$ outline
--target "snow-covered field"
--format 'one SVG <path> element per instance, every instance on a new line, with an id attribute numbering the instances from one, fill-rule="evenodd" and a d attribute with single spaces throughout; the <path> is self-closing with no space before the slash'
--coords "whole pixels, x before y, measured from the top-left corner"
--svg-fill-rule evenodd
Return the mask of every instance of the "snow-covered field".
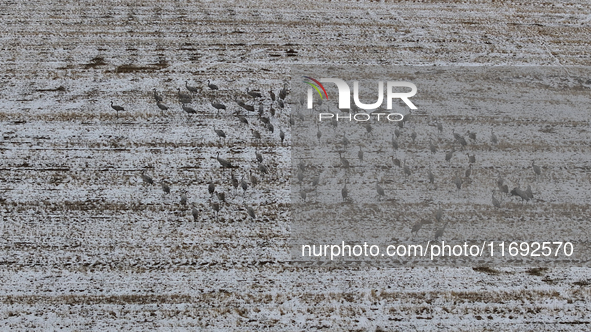
<path id="1" fill-rule="evenodd" d="M 40 1 L 2 3 L 0 118 L 0 208 L 2 219 L 0 242 L 0 322 L 5 330 L 315 330 L 393 331 L 402 330 L 586 330 L 591 326 L 589 268 L 481 267 L 431 267 L 327 266 L 305 267 L 292 263 L 288 247 L 291 163 L 289 113 L 275 104 L 274 133 L 266 129 L 255 115 L 247 115 L 248 126 L 232 114 L 240 109 L 233 100 L 251 102 L 245 88 L 258 89 L 267 97 L 270 88 L 277 94 L 289 77 L 291 64 L 467 65 L 548 65 L 564 67 L 566 79 L 581 78 L 572 66 L 589 65 L 591 6 L 587 1 L 510 3 L 498 1 L 450 2 L 270 2 L 82 1 Z M 500 212 L 510 217 L 515 210 L 527 211 L 526 221 L 557 210 L 565 222 L 584 224 L 588 221 L 588 191 L 577 193 L 576 188 L 589 186 L 589 116 L 567 121 L 558 116 L 544 121 L 505 114 L 507 126 L 498 136 L 506 141 L 495 156 L 480 146 L 486 158 L 476 162 L 473 185 L 478 209 L 493 210 L 483 198 L 496 174 L 492 166 L 504 159 L 517 160 L 505 174 L 513 185 L 525 175 L 532 176 L 529 155 L 539 153 L 544 172 L 533 191 L 543 200 L 522 208 L 515 199 Z M 186 93 L 185 83 L 199 88 L 190 105 L 198 113 L 186 115 L 177 99 L 177 88 Z M 232 170 L 239 181 L 254 173 L 261 183 L 235 193 L 230 180 Z M 227 198 L 216 215 L 208 189 L 210 179 Z M 521 125 L 537 135 L 520 146 L 510 129 Z M 453 125 L 466 129 L 460 114 L 450 114 L 446 136 Z M 270 174 L 260 174 L 254 152 L 261 152 Z M 420 205 L 426 197 L 406 197 L 416 211 L 434 208 Z M 151 93 L 155 87 L 169 109 L 161 112 Z M 238 167 L 222 171 L 216 157 L 217 153 Z M 217 115 L 210 101 L 223 102 L 229 108 Z M 428 138 L 418 137 L 416 149 L 428 150 Z M 141 170 L 154 179 L 154 185 L 144 184 Z M 449 195 L 454 186 L 447 181 L 440 195 Z M 191 204 L 199 211 L 198 222 L 192 222 Z M 118 116 L 109 103 L 126 107 Z M 172 192 L 166 195 L 160 186 L 168 182 Z M 228 137 L 219 138 L 213 129 L 223 129 Z M 216 92 L 208 88 L 207 79 L 220 87 Z M 269 116 L 270 100 L 264 100 L 265 116 Z M 279 130 L 286 132 L 287 141 L 281 145 Z M 246 207 L 252 207 L 257 218 L 249 218 Z M 547 191 L 562 183 L 567 190 Z M 252 129 L 261 132 L 261 139 L 253 139 Z M 187 206 L 179 201 L 186 192 Z"/>

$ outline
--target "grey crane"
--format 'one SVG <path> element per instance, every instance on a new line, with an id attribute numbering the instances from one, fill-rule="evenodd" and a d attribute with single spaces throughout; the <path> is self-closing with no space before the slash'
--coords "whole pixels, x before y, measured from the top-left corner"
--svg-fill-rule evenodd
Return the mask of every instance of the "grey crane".
<path id="1" fill-rule="evenodd" d="M 399 128 L 395 128 L 394 133 L 394 134 L 396 137 L 397 139 L 401 134 L 401 130 L 400 132 Z"/>
<path id="2" fill-rule="evenodd" d="M 512 196 L 517 196 L 521 198 L 522 200 L 522 202 L 531 200 L 528 194 L 528 193 L 522 190 L 518 187 L 516 187 L 510 192 Z"/>
<path id="3" fill-rule="evenodd" d="M 393 149 L 396 150 L 400 149 L 399 148 L 399 145 L 397 140 L 395 136 L 393 134 L 391 144 Z"/>
<path id="4" fill-rule="evenodd" d="M 262 154 L 255 150 L 255 157 L 257 161 L 257 162 L 261 163 L 263 162 L 263 158 Z"/>
<path id="5" fill-rule="evenodd" d="M 442 133 L 443 129 L 443 127 L 442 123 L 438 121 L 437 124 L 437 128 L 439 133 Z"/>
<path id="6" fill-rule="evenodd" d="M 252 186 L 255 187 L 257 186 L 258 182 L 258 178 L 254 175 L 253 175 L 251 170 L 249 170 L 249 179 L 251 183 Z"/>
<path id="7" fill-rule="evenodd" d="M 226 135 L 224 131 L 220 129 L 215 129 L 214 127 L 214 130 L 218 137 L 222 138 L 226 138 Z"/>
<path id="8" fill-rule="evenodd" d="M 446 222 L 441 228 L 437 229 L 434 236 L 435 240 L 437 240 L 442 237 L 445 230 L 449 222 Z"/>
<path id="9" fill-rule="evenodd" d="M 117 113 L 117 119 L 118 117 L 118 113 L 121 111 L 125 111 L 124 107 L 116 105 L 113 104 L 113 101 L 111 101 L 111 105 L 110 103 L 112 109 L 114 109 Z"/>
<path id="10" fill-rule="evenodd" d="M 208 184 L 208 191 L 211 197 L 214 193 L 216 188 L 215 185 L 215 184 L 211 179 L 210 182 Z"/>
<path id="11" fill-rule="evenodd" d="M 497 187 L 499 187 L 499 189 L 503 186 L 504 182 L 504 178 L 499 174 L 497 181 Z"/>
<path id="12" fill-rule="evenodd" d="M 300 190 L 300 196 L 305 203 L 307 196 L 307 194 L 305 190 L 304 190 Z"/>
<path id="13" fill-rule="evenodd" d="M 286 97 L 288 93 L 287 87 L 287 83 L 284 83 L 284 85 L 282 89 L 280 90 L 279 95 L 279 99 L 284 100 Z"/>
<path id="14" fill-rule="evenodd" d="M 466 155 L 468 156 L 468 160 L 470 164 L 471 164 L 475 163 L 476 159 L 475 160 L 475 155 L 474 153 L 471 157 L 470 154 L 467 153 Z"/>
<path id="15" fill-rule="evenodd" d="M 243 190 L 243 193 L 244 195 L 248 188 L 248 184 L 245 180 L 243 175 L 241 178 L 240 185 Z"/>
<path id="16" fill-rule="evenodd" d="M 471 140 L 476 141 L 476 133 L 474 132 L 470 132 L 472 131 L 468 130 L 467 133 L 468 136 Z"/>
<path id="17" fill-rule="evenodd" d="M 454 179 L 454 184 L 456 185 L 458 192 L 461 188 L 462 184 L 462 180 L 460 176 L 458 175 L 460 174 L 456 174 L 455 178 Z"/>
<path id="18" fill-rule="evenodd" d="M 216 195 L 219 201 L 222 202 L 226 202 L 226 199 L 225 192 L 216 192 Z"/>
<path id="19" fill-rule="evenodd" d="M 255 110 L 254 106 L 252 105 L 248 105 L 243 102 L 239 100 L 236 100 L 236 103 L 241 107 L 246 110 L 250 112 L 254 112 Z"/>
<path id="20" fill-rule="evenodd" d="M 441 222 L 443 219 L 443 211 L 440 206 L 436 212 L 435 217 L 438 223 L 442 223 Z"/>
<path id="21" fill-rule="evenodd" d="M 414 236 L 418 235 L 418 233 L 422 227 L 422 226 L 426 224 L 430 224 L 431 223 L 425 220 L 421 220 L 421 221 L 414 224 L 411 229 L 411 235 L 414 239 Z"/>
<path id="22" fill-rule="evenodd" d="M 364 153 L 361 148 L 361 146 L 359 146 L 358 157 L 359 160 L 362 161 L 363 161 Z"/>
<path id="23" fill-rule="evenodd" d="M 455 151 L 452 146 L 452 150 L 446 153 L 445 158 L 445 159 L 449 163 L 453 156 L 453 154 Z"/>
<path id="24" fill-rule="evenodd" d="M 500 190 L 502 193 L 509 194 L 508 186 L 509 185 L 505 184 L 501 186 L 500 185 Z"/>
<path id="25" fill-rule="evenodd" d="M 320 178 L 320 174 L 317 175 L 313 177 L 311 182 L 312 186 L 317 187 L 319 183 Z"/>
<path id="26" fill-rule="evenodd" d="M 341 141 L 341 143 L 344 147 L 346 149 L 350 143 L 350 142 L 347 138 L 345 133 L 343 133 L 343 137 Z"/>
<path id="27" fill-rule="evenodd" d="M 212 107 L 213 107 L 217 110 L 217 114 L 219 114 L 219 111 L 222 110 L 226 110 L 226 106 L 222 103 L 216 102 L 211 102 Z"/>
<path id="28" fill-rule="evenodd" d="M 182 109 L 188 114 L 195 114 L 197 113 L 196 110 L 191 107 L 188 106 L 184 103 L 180 104 L 182 105 Z"/>
<path id="29" fill-rule="evenodd" d="M 499 200 L 496 197 L 495 199 L 494 192 L 495 192 L 493 189 L 492 194 L 492 203 L 495 208 L 500 208 L 501 204 Z"/>
<path id="30" fill-rule="evenodd" d="M 429 143 L 429 147 L 432 154 L 435 154 L 437 150 L 437 146 L 431 141 Z"/>
<path id="31" fill-rule="evenodd" d="M 262 103 L 260 103 L 259 105 L 258 112 L 260 118 L 264 113 L 264 108 Z"/>
<path id="32" fill-rule="evenodd" d="M 185 204 L 186 206 L 187 201 L 187 197 L 186 192 L 182 192 L 184 193 L 181 193 L 180 198 L 180 204 L 184 206 Z"/>
<path id="33" fill-rule="evenodd" d="M 163 100 L 163 99 L 158 93 L 155 87 L 153 90 L 153 96 L 156 102 L 162 102 Z"/>
<path id="34" fill-rule="evenodd" d="M 341 153 L 343 152 L 339 151 L 339 156 L 342 167 L 346 169 L 344 170 L 348 170 L 350 166 L 350 164 L 348 160 L 344 157 L 342 157 Z"/>
<path id="35" fill-rule="evenodd" d="M 384 196 L 385 198 L 385 192 L 383 188 L 379 185 L 379 181 L 377 184 L 376 182 L 376 190 L 378 194 L 378 200 L 381 200 Z"/>
<path id="36" fill-rule="evenodd" d="M 410 168 L 407 164 L 405 159 L 404 161 L 404 165 L 403 170 L 406 176 L 409 177 L 412 173 Z"/>
<path id="37" fill-rule="evenodd" d="M 276 113 L 276 110 L 272 107 L 274 106 L 271 106 L 269 111 L 271 116 L 274 117 L 275 117 Z"/>
<path id="38" fill-rule="evenodd" d="M 249 125 L 249 123 L 245 116 L 241 115 L 239 116 L 238 117 L 238 118 L 241 124 L 242 123 L 248 125 Z"/>
<path id="39" fill-rule="evenodd" d="M 207 84 L 211 91 L 212 90 L 217 90 L 220 88 L 216 85 L 211 83 L 210 82 L 209 78 L 207 81 Z"/>
<path id="40" fill-rule="evenodd" d="M 217 202 L 211 202 L 211 206 L 216 215 L 216 219 L 218 218 L 218 214 L 220 210 L 220 204 Z"/>
<path id="41" fill-rule="evenodd" d="M 187 90 L 193 93 L 197 93 L 199 90 L 198 88 L 191 86 L 188 85 L 188 81 L 185 81 L 185 86 Z"/>
<path id="42" fill-rule="evenodd" d="M 398 167 L 401 167 L 401 163 L 399 159 L 398 158 L 394 158 L 394 156 L 391 156 L 392 160 L 393 160 L 393 164 Z"/>
<path id="43" fill-rule="evenodd" d="M 193 217 L 193 221 L 196 222 L 198 221 L 199 217 L 199 211 L 195 206 L 194 204 L 193 204 L 191 212 Z"/>
<path id="44" fill-rule="evenodd" d="M 274 133 L 274 128 L 273 124 L 269 122 L 266 126 L 267 129 L 272 133 Z"/>
<path id="45" fill-rule="evenodd" d="M 284 101 L 281 99 L 280 98 L 277 102 L 278 106 L 281 108 L 285 108 Z"/>
<path id="46" fill-rule="evenodd" d="M 319 126 L 317 126 L 317 131 L 316 135 L 318 140 L 320 141 L 321 137 L 322 137 L 322 133 L 319 128 Z"/>
<path id="47" fill-rule="evenodd" d="M 470 178 L 470 176 L 472 173 L 472 164 L 469 164 L 469 168 L 465 171 L 465 176 L 466 178 Z"/>
<path id="48" fill-rule="evenodd" d="M 154 184 L 154 183 L 153 179 L 149 176 L 145 174 L 145 171 L 142 171 L 141 176 L 142 179 L 144 183 L 150 185 Z"/>
<path id="49" fill-rule="evenodd" d="M 454 136 L 456 142 L 457 142 L 463 147 L 465 147 L 467 145 L 467 141 L 465 139 L 461 134 L 455 133 L 455 131 L 456 130 L 452 129 L 452 132 Z"/>
<path id="50" fill-rule="evenodd" d="M 301 187 L 303 182 L 304 176 L 302 169 L 298 169 L 297 176 L 298 182 L 299 180 L 300 187 Z"/>
<path id="51" fill-rule="evenodd" d="M 341 193 L 343 201 L 346 201 L 348 198 L 348 194 L 347 183 L 345 179 L 345 184 L 341 191 Z"/>
<path id="52" fill-rule="evenodd" d="M 238 180 L 235 176 L 233 170 L 231 173 L 231 182 L 234 189 L 235 194 L 239 185 L 239 181 Z"/>
<path id="53" fill-rule="evenodd" d="M 183 103 L 187 103 L 187 104 L 192 102 L 192 98 L 191 95 L 181 92 L 180 88 L 177 88 L 178 94 L 177 92 L 177 96 L 180 102 Z"/>
<path id="54" fill-rule="evenodd" d="M 268 117 L 264 117 L 260 115 L 259 114 L 259 118 L 263 124 L 268 124 L 270 123 L 270 119 Z"/>
<path id="55" fill-rule="evenodd" d="M 533 199 L 534 195 L 533 197 L 533 193 L 530 184 L 529 186 L 528 184 L 527 189 L 525 192 L 530 199 Z"/>
<path id="56" fill-rule="evenodd" d="M 252 207 L 248 206 L 247 208 L 247 212 L 248 214 L 253 220 L 256 219 L 256 215 L 254 209 Z"/>
<path id="57" fill-rule="evenodd" d="M 434 184 L 434 182 L 435 178 L 433 172 L 432 174 L 431 168 L 429 168 L 428 173 L 428 178 L 430 183 L 433 184 Z"/>
<path id="58" fill-rule="evenodd" d="M 414 145 L 415 143 L 415 141 L 417 137 L 417 135 L 416 131 L 413 130 L 412 134 L 411 132 L 411 138 L 413 142 Z"/>
<path id="59" fill-rule="evenodd" d="M 261 173 L 266 174 L 270 173 L 269 172 L 268 167 L 261 163 L 258 164 L 258 169 Z"/>
<path id="60" fill-rule="evenodd" d="M 165 111 L 169 109 L 169 107 L 168 107 L 163 104 L 161 103 L 163 102 L 158 101 L 157 104 L 158 108 L 162 111 Z"/>
<path id="61" fill-rule="evenodd" d="M 274 102 L 276 99 L 276 97 L 275 93 L 271 90 L 273 89 L 270 89 L 269 93 L 272 101 Z"/>
<path id="62" fill-rule="evenodd" d="M 253 91 L 248 88 L 246 90 L 247 94 L 251 96 L 252 97 L 254 98 L 252 99 L 258 98 L 262 98 L 262 94 L 261 93 L 257 91 Z"/>
<path id="63" fill-rule="evenodd" d="M 279 134 L 281 141 L 281 145 L 283 145 L 285 137 L 285 134 L 281 128 L 280 130 L 280 134 Z"/>
<path id="64" fill-rule="evenodd" d="M 498 142 L 497 136 L 494 133 L 493 129 L 491 127 L 491 135 L 490 139 L 491 143 L 495 144 L 499 143 Z"/>
<path id="65" fill-rule="evenodd" d="M 251 130 L 253 134 L 253 137 L 258 140 L 261 140 L 261 135 L 259 131 L 252 129 Z"/>
<path id="66" fill-rule="evenodd" d="M 163 182 L 164 183 L 161 183 L 162 190 L 163 190 L 165 194 L 170 194 L 171 190 L 169 185 Z"/>
<path id="67" fill-rule="evenodd" d="M 262 123 L 268 125 L 270 122 L 271 124 L 271 119 L 267 118 L 269 117 L 263 116 L 262 117 L 259 113 L 259 121 L 260 119 Z"/>
<path id="68" fill-rule="evenodd" d="M 364 127 L 366 130 L 366 134 L 371 135 L 372 135 L 372 132 L 373 128 L 370 123 L 366 123 L 365 122 Z"/>
<path id="69" fill-rule="evenodd" d="M 234 166 L 227 160 L 219 157 L 219 151 L 216 158 L 218 162 L 219 162 L 223 169 L 224 168 L 234 168 Z"/>
<path id="70" fill-rule="evenodd" d="M 535 174 L 536 180 L 541 174 L 541 168 L 537 165 L 535 165 L 535 161 L 536 160 L 532 161 L 532 167 Z"/>

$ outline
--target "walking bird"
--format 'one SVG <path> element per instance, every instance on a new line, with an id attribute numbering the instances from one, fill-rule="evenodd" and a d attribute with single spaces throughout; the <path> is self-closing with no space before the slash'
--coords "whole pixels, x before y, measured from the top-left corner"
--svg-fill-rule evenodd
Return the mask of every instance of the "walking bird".
<path id="1" fill-rule="evenodd" d="M 193 217 L 193 221 L 196 222 L 198 221 L 199 213 L 198 209 L 193 205 L 195 204 L 193 204 L 191 212 Z"/>
<path id="2" fill-rule="evenodd" d="M 226 110 L 226 106 L 222 103 L 216 102 L 211 102 L 212 107 L 213 107 L 217 110 L 217 114 L 219 114 L 219 111 L 223 109 L 224 110 Z"/>
<path id="3" fill-rule="evenodd" d="M 163 100 L 163 99 L 158 93 L 155 87 L 153 90 L 153 96 L 156 102 L 162 102 Z"/>
<path id="4" fill-rule="evenodd" d="M 191 95 L 181 92 L 180 88 L 177 88 L 178 94 L 177 92 L 177 96 L 179 100 L 181 103 L 185 103 L 187 104 L 192 102 L 192 98 Z"/>
<path id="5" fill-rule="evenodd" d="M 153 179 L 149 176 L 145 174 L 145 171 L 142 171 L 141 176 L 142 179 L 144 183 L 149 184 L 147 185 L 152 185 L 154 183 Z"/>
<path id="6" fill-rule="evenodd" d="M 256 216 L 253 208 L 249 206 L 247 208 L 247 212 L 248 214 L 253 220 L 256 219 Z"/>
<path id="7" fill-rule="evenodd" d="M 163 182 L 162 184 L 161 182 L 161 186 L 165 194 L 170 194 L 171 190 L 168 184 L 167 184 Z"/>
<path id="8" fill-rule="evenodd" d="M 424 224 L 428 224 L 431 223 L 425 220 L 421 220 L 421 221 L 413 225 L 411 230 L 411 234 L 413 237 L 414 239 L 414 236 L 418 235 L 418 233 Z"/>
<path id="9" fill-rule="evenodd" d="M 182 105 L 182 109 L 188 114 L 195 114 L 197 113 L 196 110 L 190 107 L 183 103 Z"/>
<path id="10" fill-rule="evenodd" d="M 224 168 L 234 168 L 234 166 L 227 160 L 219 157 L 219 151 L 216 158 L 218 162 L 219 162 L 223 169 Z"/>
<path id="11" fill-rule="evenodd" d="M 437 240 L 441 237 L 442 237 L 445 230 L 449 222 L 446 222 L 443 226 L 443 227 L 436 230 L 434 238 Z"/>
<path id="12" fill-rule="evenodd" d="M 217 85 L 210 83 L 210 80 L 207 80 L 207 84 L 210 89 L 213 90 L 217 90 L 219 89 Z"/>
<path id="13" fill-rule="evenodd" d="M 345 180 L 345 184 L 341 191 L 341 193 L 343 201 L 346 201 L 348 197 L 348 194 L 347 183 Z"/>
<path id="14" fill-rule="evenodd" d="M 497 136 L 494 133 L 493 129 L 491 127 L 491 139 L 490 137 L 491 143 L 495 144 L 499 143 L 498 142 Z"/>
<path id="15" fill-rule="evenodd" d="M 257 98 L 261 98 L 262 96 L 260 92 L 250 90 L 248 87 L 246 90 L 247 94 L 251 96 L 252 98 L 253 96 L 253 99 Z"/>
<path id="16" fill-rule="evenodd" d="M 157 103 L 158 108 L 162 111 L 165 111 L 169 109 L 168 107 L 163 104 L 159 101 Z"/>
<path id="17" fill-rule="evenodd" d="M 198 88 L 194 87 L 188 85 L 188 81 L 186 81 L 185 84 L 187 90 L 193 93 L 197 93 L 199 90 Z"/>

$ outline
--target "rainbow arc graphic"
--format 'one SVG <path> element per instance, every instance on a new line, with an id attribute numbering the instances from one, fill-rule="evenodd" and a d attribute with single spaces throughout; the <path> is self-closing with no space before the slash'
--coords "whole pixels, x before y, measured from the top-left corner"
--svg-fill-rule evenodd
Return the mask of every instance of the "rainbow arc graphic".
<path id="1" fill-rule="evenodd" d="M 321 99 L 322 99 L 326 98 L 327 101 L 329 99 L 325 89 L 321 83 L 317 80 L 313 78 L 307 76 L 303 76 L 304 80 L 303 82 L 309 85 L 315 89 L 318 93 Z M 321 91 L 321 89 L 324 93 L 324 98 Z"/>

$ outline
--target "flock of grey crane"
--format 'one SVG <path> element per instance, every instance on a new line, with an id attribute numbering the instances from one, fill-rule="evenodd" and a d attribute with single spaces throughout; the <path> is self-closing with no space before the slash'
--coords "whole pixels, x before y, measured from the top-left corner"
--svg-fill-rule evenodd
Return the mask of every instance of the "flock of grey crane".
<path id="1" fill-rule="evenodd" d="M 253 103 L 259 101 L 258 109 L 238 99 L 235 100 L 236 104 L 248 112 L 257 112 L 261 125 L 271 133 L 276 132 L 270 118 L 275 117 L 278 111 L 273 106 L 277 106 L 282 110 L 285 106 L 285 99 L 289 92 L 285 83 L 276 96 L 272 89 L 268 92 L 271 103 L 269 110 L 270 117 L 265 115 L 265 109 L 262 101 L 265 97 L 262 93 L 246 88 L 246 94 L 253 99 Z M 259 183 L 259 178 L 250 170 L 247 177 L 241 176 L 240 181 L 235 175 L 234 170 L 239 167 L 226 159 L 219 156 L 217 151 L 216 159 L 223 170 L 230 169 L 230 177 L 229 181 L 234 189 L 234 196 L 242 188 L 243 196 L 249 188 L 256 188 Z M 216 183 L 211 177 L 207 188 L 210 195 L 209 205 L 218 220 L 218 214 L 225 204 L 230 204 L 226 199 L 226 192 L 218 190 Z M 177 88 L 177 97 L 183 111 L 189 115 L 198 114 L 196 110 L 189 105 L 193 102 L 193 95 L 200 92 L 200 87 L 190 86 L 186 80 L 185 87 L 189 93 L 184 92 Z M 195 202 L 189 204 L 186 190 L 181 192 L 179 202 L 184 207 L 190 207 L 193 221 L 199 221 L 203 207 Z M 256 165 L 255 169 L 263 177 L 269 173 L 269 167 L 264 164 L 264 157 L 262 153 L 255 150 Z M 154 87 L 152 94 L 157 107 L 163 112 L 170 109 L 164 103 L 163 98 Z M 142 182 L 147 186 L 152 186 L 156 184 L 155 180 L 143 170 L 141 174 Z M 227 106 L 220 102 L 210 101 L 211 105 L 219 115 L 220 110 L 226 110 Z M 252 206 L 245 205 L 244 207 L 249 217 L 256 221 L 257 216 Z M 170 184 L 161 181 L 160 185 L 164 195 L 171 195 Z M 248 120 L 239 110 L 234 113 L 240 123 L 249 124 Z M 117 112 L 117 119 L 120 112 L 125 111 L 124 107 L 115 104 L 111 100 L 111 108 Z M 220 129 L 212 128 L 218 137 L 222 139 L 226 139 L 226 133 Z M 207 80 L 207 86 L 211 91 L 219 90 L 218 86 Z M 261 135 L 258 130 L 251 128 L 255 140 L 261 140 Z M 285 132 L 281 128 L 279 136 L 282 146 L 285 139 Z M 293 123 L 290 117 L 290 124 Z"/>
<path id="2" fill-rule="evenodd" d="M 246 94 L 253 99 L 253 106 L 239 99 L 233 100 L 244 111 L 257 113 L 261 126 L 273 134 L 275 130 L 270 118 L 276 116 L 276 106 L 280 109 L 285 108 L 285 99 L 289 93 L 286 83 L 280 90 L 278 96 L 270 89 L 268 98 L 271 102 L 268 112 L 270 116 L 265 116 L 265 109 L 261 100 L 266 97 L 260 92 L 246 88 Z M 219 151 L 215 157 L 222 169 L 230 169 L 230 176 L 229 181 L 234 189 L 235 194 L 241 188 L 244 194 L 248 189 L 256 187 L 260 181 L 251 169 L 246 176 L 236 177 L 233 169 L 239 168 L 231 162 L 219 156 Z M 530 184 L 525 190 L 518 186 L 510 190 L 500 174 L 496 182 L 497 188 L 492 190 L 492 205 L 496 208 L 500 208 L 502 203 L 501 194 L 520 197 L 523 203 L 534 199 Z M 451 150 L 445 153 L 445 161 L 449 163 L 458 149 L 462 150 L 468 145 L 468 141 L 476 142 L 476 133 L 469 130 L 466 134 L 468 138 L 452 129 L 453 139 Z M 188 93 L 184 92 L 177 88 L 177 97 L 182 109 L 189 115 L 198 113 L 195 109 L 190 106 L 193 100 L 193 95 L 200 92 L 200 88 L 189 85 L 187 80 L 184 85 Z M 210 197 L 209 205 L 216 215 L 216 220 L 223 205 L 227 204 L 225 191 L 216 191 L 216 183 L 211 177 L 207 187 Z M 458 170 L 453 178 L 453 182 L 458 192 L 468 183 L 472 181 L 473 173 L 472 168 L 476 161 L 476 154 L 466 153 L 468 160 L 468 165 L 463 175 Z M 399 122 L 392 134 L 391 147 L 395 151 L 401 147 L 398 140 L 401 135 L 409 116 Z M 186 191 L 180 194 L 180 204 L 184 206 L 191 206 L 191 213 L 194 221 L 198 221 L 201 211 L 195 202 L 188 205 Z M 269 173 L 269 168 L 263 163 L 264 157 L 260 152 L 255 151 L 256 164 L 253 168 L 262 176 Z M 406 161 L 401 161 L 392 154 L 391 158 L 394 166 L 401 168 L 406 178 L 410 177 L 413 172 Z M 162 97 L 154 88 L 152 93 L 157 107 L 163 112 L 169 110 Z M 422 220 L 411 227 L 411 235 L 416 236 L 423 226 L 433 222 Z M 351 200 L 346 180 L 341 190 L 341 194 L 343 201 Z M 347 170 L 351 167 L 349 161 L 341 155 L 343 151 L 338 151 L 341 167 Z M 154 179 L 142 171 L 141 177 L 144 184 L 150 186 L 155 184 Z M 375 186 L 377 193 L 378 200 L 383 199 L 387 194 L 378 181 Z M 218 112 L 228 109 L 222 102 L 210 101 L 211 106 Z M 443 234 L 449 222 L 445 222 L 442 226 L 435 229 L 434 238 L 439 239 Z M 301 184 L 303 182 L 305 166 L 300 162 L 296 176 Z M 249 121 L 241 112 L 233 112 L 239 122 L 248 125 Z M 249 218 L 256 219 L 256 214 L 252 206 L 244 206 Z M 351 143 L 344 133 L 342 139 L 337 143 L 346 148 Z M 216 135 L 223 140 L 227 137 L 226 133 L 220 129 L 212 128 Z M 541 174 L 541 168 L 532 161 L 532 168 L 537 179 Z M 435 154 L 439 148 L 431 139 L 429 145 L 430 154 Z M 430 184 L 435 185 L 435 176 L 429 167 L 427 175 Z M 165 195 L 169 195 L 171 191 L 170 186 L 164 182 L 160 184 Z M 490 135 L 490 142 L 494 145 L 498 144 L 499 140 L 492 129 Z M 256 128 L 251 128 L 254 140 L 261 140 L 261 134 Z M 440 207 L 436 212 L 435 218 L 440 224 L 443 217 L 443 211 Z M 111 107 L 118 113 L 125 110 L 122 106 L 116 105 L 111 101 Z M 212 91 L 220 89 L 208 79 L 207 86 Z M 443 125 L 440 121 L 435 123 L 439 134 L 443 134 Z M 300 196 L 305 201 L 310 190 L 300 190 Z M 319 174 L 312 178 L 312 184 L 315 188 L 319 183 Z M 360 146 L 357 155 L 360 161 L 363 161 L 364 153 Z M 364 126 L 368 134 L 372 131 L 372 125 L 367 122 Z M 280 129 L 279 137 L 283 146 L 285 133 Z M 413 130 L 409 137 L 415 142 L 418 134 Z M 317 137 L 319 141 L 322 135 L 318 125 Z M 294 124 L 293 119 L 289 115 L 289 125 Z M 256 101 L 260 101 L 258 110 L 254 105 Z M 336 128 L 337 124 L 334 120 L 331 124 Z M 302 98 L 299 103 L 303 106 L 304 102 Z M 302 117 L 299 111 L 295 115 Z"/>

